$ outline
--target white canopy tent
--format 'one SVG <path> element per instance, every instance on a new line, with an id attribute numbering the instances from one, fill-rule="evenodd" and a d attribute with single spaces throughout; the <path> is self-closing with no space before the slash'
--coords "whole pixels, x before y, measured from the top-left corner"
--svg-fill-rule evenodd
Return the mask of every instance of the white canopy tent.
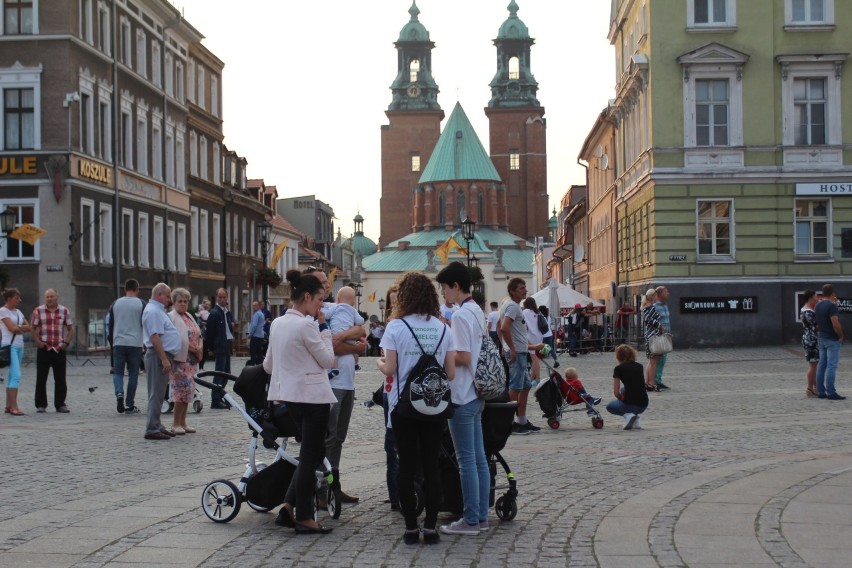
<path id="1" fill-rule="evenodd" d="M 546 287 L 531 296 L 535 300 L 537 305 L 543 305 L 547 306 L 551 313 L 551 317 L 566 316 L 573 310 L 576 304 L 580 304 L 584 307 L 591 303 L 596 307 L 601 307 L 602 304 L 567 286 L 551 278 Z"/>

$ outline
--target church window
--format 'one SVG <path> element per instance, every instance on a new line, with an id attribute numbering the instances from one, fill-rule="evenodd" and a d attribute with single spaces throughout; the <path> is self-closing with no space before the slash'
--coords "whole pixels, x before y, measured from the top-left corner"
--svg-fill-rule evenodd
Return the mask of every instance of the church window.
<path id="1" fill-rule="evenodd" d="M 419 172 L 421 169 L 421 162 L 419 153 L 412 153 L 410 157 L 410 166 L 412 172 Z"/>
<path id="2" fill-rule="evenodd" d="M 516 171 L 520 169 L 520 153 L 516 150 L 510 150 L 509 155 L 509 170 Z"/>
<path id="3" fill-rule="evenodd" d="M 445 197 L 443 191 L 439 197 L 439 202 L 438 207 L 439 219 L 438 218 L 439 225 L 445 223 Z"/>
<path id="4" fill-rule="evenodd" d="M 456 206 L 457 219 L 459 222 L 465 219 L 468 215 L 466 204 L 466 196 L 464 190 L 460 189 L 457 191 Z"/>
<path id="5" fill-rule="evenodd" d="M 481 224 L 485 218 L 484 209 L 485 209 L 484 196 L 481 190 L 478 193 L 478 217 L 477 219 Z"/>
<path id="6" fill-rule="evenodd" d="M 418 79 L 420 67 L 420 61 L 417 59 L 413 59 L 409 66 L 409 72 L 410 76 L 409 78 L 410 82 L 416 82 Z"/>
<path id="7" fill-rule="evenodd" d="M 510 80 L 517 80 L 520 78 L 519 65 L 519 58 L 516 56 L 512 56 L 508 62 L 509 72 L 508 76 Z"/>

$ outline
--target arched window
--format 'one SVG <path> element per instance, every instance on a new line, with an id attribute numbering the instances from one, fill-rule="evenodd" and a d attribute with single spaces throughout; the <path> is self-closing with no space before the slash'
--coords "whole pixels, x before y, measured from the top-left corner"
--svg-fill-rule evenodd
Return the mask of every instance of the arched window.
<path id="1" fill-rule="evenodd" d="M 479 190 L 477 195 L 478 203 L 478 215 L 477 219 L 476 219 L 478 223 L 483 224 L 485 219 L 485 207 L 483 191 Z"/>
<path id="2" fill-rule="evenodd" d="M 457 193 L 456 206 L 457 217 L 457 221 L 460 222 L 467 217 L 466 200 L 465 193 L 463 189 L 459 189 Z"/>
<path id="3" fill-rule="evenodd" d="M 445 200 L 444 193 L 441 191 L 438 200 L 438 224 L 445 224 Z"/>
<path id="4" fill-rule="evenodd" d="M 512 56 L 508 62 L 509 72 L 508 76 L 510 80 L 517 80 L 520 78 L 519 67 L 519 58 L 516 56 Z"/>
<path id="5" fill-rule="evenodd" d="M 420 68 L 420 63 L 418 59 L 413 59 L 410 63 L 409 68 L 410 82 L 417 82 Z"/>

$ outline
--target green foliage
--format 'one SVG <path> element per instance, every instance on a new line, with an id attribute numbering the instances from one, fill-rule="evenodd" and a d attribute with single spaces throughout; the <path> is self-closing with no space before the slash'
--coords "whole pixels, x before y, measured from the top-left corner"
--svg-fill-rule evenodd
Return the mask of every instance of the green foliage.
<path id="1" fill-rule="evenodd" d="M 253 278 L 255 285 L 262 286 L 277 287 L 282 283 L 283 279 L 281 275 L 274 269 L 269 267 L 257 267 L 250 271 L 249 277 Z"/>

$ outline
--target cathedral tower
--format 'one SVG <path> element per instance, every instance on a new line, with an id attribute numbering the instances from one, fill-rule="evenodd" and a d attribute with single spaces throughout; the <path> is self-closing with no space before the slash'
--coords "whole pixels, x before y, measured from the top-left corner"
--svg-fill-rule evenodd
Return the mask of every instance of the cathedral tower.
<path id="1" fill-rule="evenodd" d="M 543 108 L 536 97 L 538 85 L 531 71 L 531 47 L 534 43 L 525 24 L 517 17 L 518 5 L 512 0 L 507 8 L 511 16 L 502 24 L 494 43 L 497 49 L 497 71 L 490 84 L 492 95 L 485 112 L 489 120 L 490 156 L 505 185 L 508 208 L 508 231 L 529 240 L 546 235 L 548 219 L 548 203 L 546 149 L 546 127 Z"/>
<path id="2" fill-rule="evenodd" d="M 432 76 L 432 60 L 431 53 L 435 45 L 430 39 L 428 30 L 419 21 L 420 12 L 414 0 L 409 10 L 410 20 L 402 29 L 395 45 L 398 53 L 398 68 L 396 77 L 391 86 L 392 100 L 386 112 L 389 123 L 381 127 L 382 175 L 382 193 L 380 201 L 380 244 L 385 245 L 411 232 L 413 227 L 414 189 L 440 135 L 440 124 L 444 114 L 437 100 L 439 89 Z"/>

